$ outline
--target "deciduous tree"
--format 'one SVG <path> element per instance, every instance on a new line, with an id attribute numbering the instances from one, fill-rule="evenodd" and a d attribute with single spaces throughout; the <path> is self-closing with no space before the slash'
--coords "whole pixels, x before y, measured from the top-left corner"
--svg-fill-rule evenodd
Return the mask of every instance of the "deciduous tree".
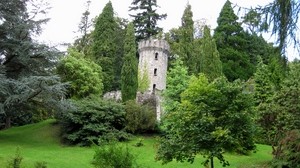
<path id="1" fill-rule="evenodd" d="M 180 105 L 178 109 L 165 118 L 166 122 L 173 124 L 168 124 L 164 131 L 165 134 L 161 138 L 157 155 L 157 159 L 167 163 L 175 159 L 178 161 L 186 161 L 193 163 L 195 156 L 200 153 L 205 156 L 206 159 L 203 164 L 206 165 L 210 162 L 212 168 L 213 168 L 213 158 L 217 157 L 224 166 L 230 165 L 223 155 L 224 150 L 231 150 L 241 152 L 243 153 L 248 151 L 254 149 L 253 128 L 253 123 L 251 119 L 252 111 L 252 103 L 251 95 L 243 92 L 243 87 L 240 82 L 229 83 L 224 77 L 216 79 L 213 83 L 209 83 L 208 79 L 202 74 L 198 77 L 192 77 L 187 89 L 182 93 L 182 97 Z"/>
<path id="2" fill-rule="evenodd" d="M 79 52 L 72 48 L 68 49 L 68 55 L 63 59 L 62 59 L 57 68 L 57 72 L 61 77 L 64 82 L 69 82 L 70 86 L 68 88 L 68 97 L 80 99 L 92 95 L 96 95 L 101 96 L 103 91 L 103 85 L 102 81 L 103 81 L 102 71 L 100 66 L 87 58 L 85 58 L 83 53 Z"/>

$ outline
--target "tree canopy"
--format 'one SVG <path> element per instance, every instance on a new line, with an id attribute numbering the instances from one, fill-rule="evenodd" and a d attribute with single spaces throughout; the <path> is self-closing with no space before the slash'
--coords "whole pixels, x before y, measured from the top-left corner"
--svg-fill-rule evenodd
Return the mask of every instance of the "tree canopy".
<path id="1" fill-rule="evenodd" d="M 129 23 L 128 28 L 127 26 L 127 31 L 124 44 L 124 63 L 122 68 L 121 77 L 121 85 L 122 97 L 122 101 L 125 102 L 129 100 L 134 100 L 136 97 L 136 95 L 138 87 L 138 62 L 136 56 L 136 47 L 135 42 L 134 27 L 133 23 Z"/>
<path id="2" fill-rule="evenodd" d="M 134 11 L 138 13 L 134 14 L 129 15 L 134 18 L 133 22 L 134 24 L 137 37 L 137 41 L 139 41 L 142 39 L 147 39 L 158 34 L 162 32 L 162 28 L 158 27 L 157 24 L 158 21 L 166 18 L 168 16 L 165 14 L 158 14 L 156 8 L 158 7 L 157 2 L 157 0 L 133 0 L 130 7 L 129 6 L 129 11 Z"/>
<path id="3" fill-rule="evenodd" d="M 240 82 L 237 81 L 233 83 L 228 82 L 226 78 L 222 77 L 217 79 L 212 83 L 209 83 L 208 79 L 202 74 L 198 77 L 192 77 L 187 88 L 182 94 L 181 102 L 178 109 L 165 117 L 163 123 L 167 123 L 164 131 L 165 135 L 161 138 L 156 159 L 161 160 L 165 163 L 172 161 L 173 158 L 178 161 L 182 161 L 186 160 L 192 163 L 196 155 L 199 153 L 207 157 L 203 164 L 207 165 L 210 161 L 213 168 L 213 158 L 217 157 L 224 166 L 230 165 L 223 156 L 223 150 L 237 151 L 244 153 L 255 148 L 253 139 L 254 131 L 253 122 L 251 118 L 252 112 L 252 100 L 251 95 L 243 92 L 243 87 Z"/>
<path id="4" fill-rule="evenodd" d="M 0 113 L 5 116 L 6 122 L 6 127 L 10 127 L 13 118 L 21 114 L 27 113 L 38 106 L 46 110 L 53 109 L 53 111 L 60 111 L 67 107 L 63 105 L 63 101 L 60 100 L 64 98 L 65 90 L 65 84 L 60 82 L 60 78 L 54 75 L 53 74 L 54 65 L 61 54 L 54 48 L 35 42 L 32 37 L 41 33 L 41 24 L 47 23 L 48 19 L 37 19 L 27 8 L 29 4 L 37 1 L 6 0 L 0 1 L 0 54 L 2 58 L 0 65 L 0 91 Z M 31 4 L 33 7 L 36 13 L 45 13 L 47 8 L 47 7 L 42 4 Z M 38 6 L 40 8 L 34 8 Z"/>

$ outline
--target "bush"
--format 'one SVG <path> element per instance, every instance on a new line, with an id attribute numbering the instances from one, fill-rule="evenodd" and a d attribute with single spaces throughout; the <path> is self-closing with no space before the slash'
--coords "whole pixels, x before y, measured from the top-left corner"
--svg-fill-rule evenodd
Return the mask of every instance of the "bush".
<path id="1" fill-rule="evenodd" d="M 23 158 L 20 153 L 20 149 L 18 147 L 16 150 L 15 156 L 8 161 L 8 163 L 7 168 L 21 168 L 21 163 L 23 159 Z"/>
<path id="2" fill-rule="evenodd" d="M 127 146 L 125 147 L 124 147 L 119 144 L 115 142 L 112 143 L 107 144 L 109 145 L 103 145 L 96 149 L 93 160 L 92 161 L 92 166 L 93 164 L 95 168 L 131 168 L 138 167 L 136 163 L 135 162 L 135 158 L 133 154 L 131 154 Z"/>
<path id="3" fill-rule="evenodd" d="M 124 108 L 121 104 L 109 101 L 105 101 L 98 98 L 93 97 L 91 98 L 87 98 L 73 102 L 77 108 L 77 109 L 62 114 L 62 118 L 60 120 L 62 124 L 62 136 L 65 141 L 71 144 L 78 144 L 82 146 L 88 146 L 94 143 L 97 144 L 100 137 L 104 139 L 107 135 L 109 140 L 113 137 L 119 140 L 124 140 L 128 139 L 128 134 L 122 131 L 125 127 L 125 113 Z"/>
<path id="4" fill-rule="evenodd" d="M 125 106 L 126 116 L 126 130 L 131 133 L 143 133 L 154 132 L 156 129 L 156 118 L 155 109 L 148 105 L 149 104 L 141 105 L 137 104 L 135 101 L 131 100 L 129 101 L 127 101 Z"/>
<path id="5" fill-rule="evenodd" d="M 287 132 L 285 137 L 279 142 L 279 144 L 273 154 L 274 154 L 274 158 L 272 164 L 273 162 L 273 167 L 279 167 L 296 168 L 300 168 L 300 131 L 298 130 L 292 130 L 294 131 L 289 131 Z"/>
<path id="6" fill-rule="evenodd" d="M 35 163 L 35 168 L 47 168 L 47 162 L 42 161 L 40 162 L 41 161 Z"/>

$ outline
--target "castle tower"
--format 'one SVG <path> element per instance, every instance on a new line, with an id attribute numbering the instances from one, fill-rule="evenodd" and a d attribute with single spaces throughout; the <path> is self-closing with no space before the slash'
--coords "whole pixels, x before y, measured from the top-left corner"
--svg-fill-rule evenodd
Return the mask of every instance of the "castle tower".
<path id="1" fill-rule="evenodd" d="M 141 95 L 146 99 L 150 96 L 154 97 L 156 101 L 156 112 L 157 120 L 160 120 L 161 112 L 161 98 L 160 94 L 165 88 L 166 90 L 166 79 L 167 73 L 168 57 L 170 48 L 168 43 L 164 40 L 154 39 L 148 39 L 150 40 L 146 40 L 139 42 L 138 46 L 139 58 L 139 67 L 138 65 L 140 75 L 144 77 L 144 73 L 147 73 L 147 75 L 149 82 L 148 88 L 146 92 Z M 138 97 L 137 99 L 139 101 L 140 101 Z"/>
<path id="2" fill-rule="evenodd" d="M 139 71 L 141 75 L 146 72 L 148 73 L 149 83 L 148 91 L 152 91 L 155 92 L 156 90 L 161 91 L 165 89 L 166 87 L 166 77 L 167 73 L 168 57 L 170 48 L 168 44 L 165 40 L 151 39 L 150 40 L 146 40 L 139 42 L 138 46 L 139 58 Z"/>

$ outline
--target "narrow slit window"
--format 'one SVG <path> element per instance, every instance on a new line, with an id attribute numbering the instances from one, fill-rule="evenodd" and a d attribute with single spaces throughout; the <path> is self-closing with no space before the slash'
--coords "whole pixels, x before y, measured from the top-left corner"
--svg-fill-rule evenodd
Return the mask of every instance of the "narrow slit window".
<path id="1" fill-rule="evenodd" d="M 155 60 L 158 60 L 158 53 L 155 53 Z"/>
<path id="2" fill-rule="evenodd" d="M 154 76 L 157 76 L 157 68 L 155 68 L 154 71 Z"/>
<path id="3" fill-rule="evenodd" d="M 156 84 L 153 84 L 153 90 L 154 92 L 156 88 Z"/>

